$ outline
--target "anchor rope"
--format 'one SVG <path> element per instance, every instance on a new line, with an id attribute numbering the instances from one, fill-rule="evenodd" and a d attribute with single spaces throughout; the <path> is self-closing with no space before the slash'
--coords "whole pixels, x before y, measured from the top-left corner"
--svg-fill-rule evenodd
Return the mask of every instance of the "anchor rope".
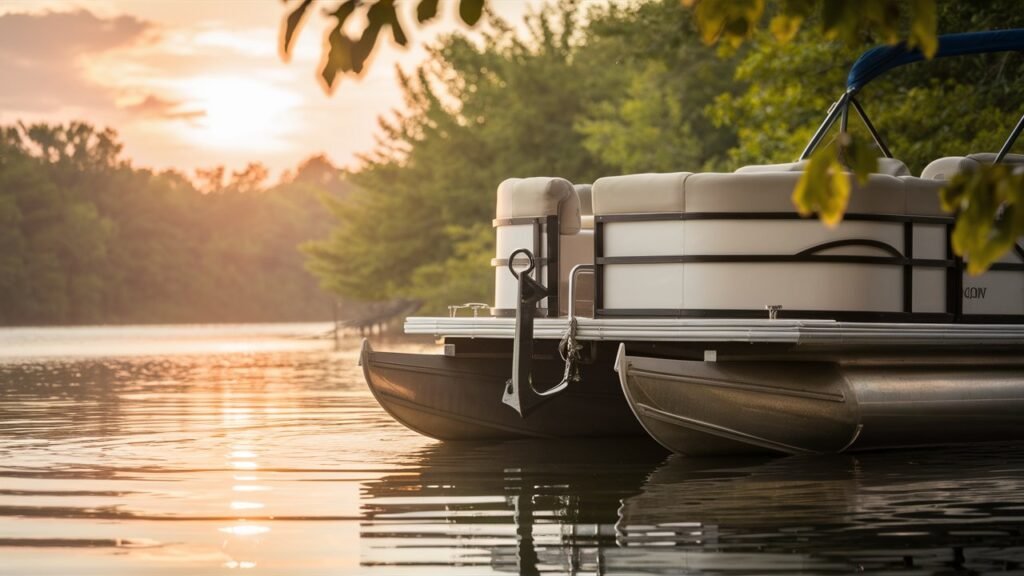
<path id="1" fill-rule="evenodd" d="M 576 317 L 572 317 L 569 321 L 568 329 L 563 337 L 560 341 L 558 347 L 560 356 L 565 362 L 565 372 L 562 381 L 563 384 L 572 383 L 577 383 L 581 381 L 580 366 L 582 345 L 578 343 L 576 336 L 578 325 Z"/>

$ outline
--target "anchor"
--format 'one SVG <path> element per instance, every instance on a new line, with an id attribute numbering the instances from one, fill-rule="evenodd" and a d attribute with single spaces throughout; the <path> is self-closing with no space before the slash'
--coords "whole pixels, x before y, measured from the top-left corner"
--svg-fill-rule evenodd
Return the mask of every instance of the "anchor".
<path id="1" fill-rule="evenodd" d="M 523 417 L 539 405 L 565 389 L 572 382 L 580 381 L 579 372 L 576 366 L 580 348 L 575 342 L 575 318 L 570 318 L 570 329 L 565 345 L 566 371 L 562 381 L 547 390 L 537 391 L 533 384 L 532 365 L 534 345 L 534 319 L 537 303 L 548 296 L 548 289 L 528 274 L 534 270 L 536 262 L 533 254 L 526 248 L 515 250 L 510 256 L 508 266 L 511 273 L 518 281 L 518 298 L 516 312 L 513 355 L 513 375 L 506 383 L 502 399 L 503 403 L 513 408 Z M 516 256 L 521 254 L 525 255 L 529 263 L 528 268 L 518 273 L 513 266 Z"/>

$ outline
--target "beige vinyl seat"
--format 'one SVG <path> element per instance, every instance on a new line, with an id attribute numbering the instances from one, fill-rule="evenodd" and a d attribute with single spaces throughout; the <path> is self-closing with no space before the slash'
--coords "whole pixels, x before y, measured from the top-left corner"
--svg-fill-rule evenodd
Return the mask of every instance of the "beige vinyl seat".
<path id="1" fill-rule="evenodd" d="M 929 163 L 921 173 L 921 178 L 927 180 L 948 180 L 957 174 L 972 170 L 983 164 L 993 164 L 997 156 L 997 153 L 973 153 L 966 156 L 955 156 L 939 158 Z M 1007 154 L 1001 162 L 1014 166 L 1024 166 L 1024 154 Z"/>
<path id="2" fill-rule="evenodd" d="M 912 177 L 902 161 L 887 159 L 883 167 L 892 174 L 872 174 L 863 186 L 852 177 L 852 193 L 846 213 L 857 215 L 834 228 L 823 227 L 816 219 L 793 219 L 792 193 L 801 175 L 799 164 L 750 167 L 731 173 L 687 173 L 630 175 L 598 179 L 593 188 L 594 211 L 602 227 L 602 247 L 603 311 L 620 313 L 761 310 L 767 305 L 781 305 L 785 309 L 822 312 L 897 313 L 904 311 L 902 266 L 791 259 L 799 254 L 887 258 L 904 252 L 904 215 L 941 215 L 936 194 L 940 185 Z M 945 276 L 942 268 L 914 270 L 913 307 L 920 312 L 944 312 L 945 303 Z M 915 256 L 945 259 L 944 224 L 914 224 Z"/>
<path id="3" fill-rule="evenodd" d="M 808 160 L 801 160 L 796 162 L 775 164 L 754 165 L 750 165 L 738 168 L 735 173 L 784 172 L 802 172 L 806 167 Z M 895 158 L 878 157 L 878 166 L 876 173 L 899 177 L 912 175 L 905 163 Z"/>
<path id="4" fill-rule="evenodd" d="M 581 189 L 588 205 L 590 200 L 589 187 L 577 187 L 565 179 L 553 177 L 509 178 L 500 184 L 497 191 L 496 221 L 495 298 L 494 313 L 502 315 L 514 314 L 518 292 L 518 283 L 507 268 L 507 260 L 514 251 L 521 248 L 528 248 L 538 259 L 537 279 L 550 289 L 553 282 L 558 284 L 558 313 L 563 314 L 567 311 L 568 277 L 573 265 L 593 263 L 593 228 L 583 228 Z M 558 262 L 557 276 L 549 272 L 547 262 L 553 258 Z M 584 286 L 580 286 L 580 298 L 593 300 L 591 284 L 589 297 Z M 557 234 L 557 241 L 551 245 L 554 250 L 549 254 L 549 234 Z M 549 230 L 547 224 L 549 217 L 555 217 L 557 227 Z M 545 299 L 539 304 L 542 310 L 546 310 L 550 303 Z"/>

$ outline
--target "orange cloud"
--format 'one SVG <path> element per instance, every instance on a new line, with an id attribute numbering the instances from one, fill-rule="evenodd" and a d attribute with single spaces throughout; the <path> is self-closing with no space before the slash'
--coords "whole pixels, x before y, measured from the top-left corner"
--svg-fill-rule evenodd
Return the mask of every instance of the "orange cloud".
<path id="1" fill-rule="evenodd" d="M 71 12 L 11 13 L 0 15 L 0 78 L 4 79 L 3 88 L 0 92 L 0 108 L 36 112 L 46 112 L 66 106 L 89 107 L 113 107 L 113 97 L 110 90 L 90 80 L 85 73 L 83 66 L 88 59 L 108 51 L 133 45 L 141 41 L 153 25 L 131 16 L 120 16 L 108 19 L 100 18 L 85 10 Z"/>
<path id="2" fill-rule="evenodd" d="M 183 102 L 165 99 L 155 95 L 150 94 L 137 103 L 121 106 L 121 109 L 135 116 L 150 118 L 154 118 L 174 120 L 192 120 L 204 117 L 207 113 L 203 110 L 187 109 L 182 109 Z"/>

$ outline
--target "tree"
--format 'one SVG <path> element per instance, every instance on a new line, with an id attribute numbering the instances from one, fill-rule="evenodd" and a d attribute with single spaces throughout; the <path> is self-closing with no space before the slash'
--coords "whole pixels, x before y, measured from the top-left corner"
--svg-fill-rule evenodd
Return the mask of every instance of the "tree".
<path id="1" fill-rule="evenodd" d="M 490 299 L 493 271 L 488 264 L 494 250 L 493 231 L 488 223 L 493 216 L 495 187 L 504 177 L 542 174 L 559 175 L 576 182 L 589 182 L 612 169 L 583 146 L 585 136 L 573 129 L 578 118 L 604 96 L 590 88 L 589 78 L 600 76 L 595 62 L 581 58 L 577 5 L 567 2 L 557 7 L 549 6 L 528 21 L 529 38 L 519 39 L 512 28 L 497 20 L 478 43 L 456 33 L 430 49 L 430 60 L 411 76 L 400 75 L 407 108 L 382 121 L 382 144 L 364 159 L 364 167 L 349 176 L 358 189 L 348 201 L 331 203 L 339 224 L 329 239 L 307 245 L 311 268 L 329 288 L 347 297 L 363 300 L 412 299 L 424 302 L 425 309 L 438 312 L 453 301 L 477 301 Z"/>

